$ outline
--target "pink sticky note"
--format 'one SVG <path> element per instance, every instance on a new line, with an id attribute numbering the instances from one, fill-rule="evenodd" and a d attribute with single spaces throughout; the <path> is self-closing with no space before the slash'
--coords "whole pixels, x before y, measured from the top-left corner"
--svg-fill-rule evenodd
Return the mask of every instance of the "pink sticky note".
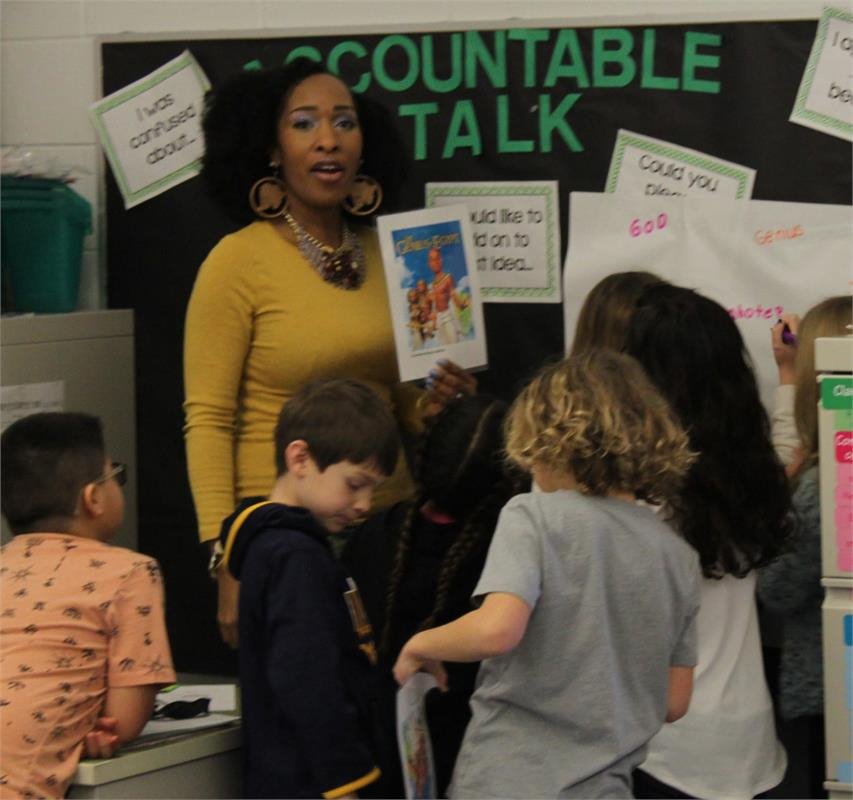
<path id="1" fill-rule="evenodd" d="M 848 546 L 853 547 L 853 506 L 846 505 L 836 508 L 835 515 L 836 540 L 839 547 L 843 547 Z"/>
<path id="2" fill-rule="evenodd" d="M 853 464 L 853 431 L 839 431 L 834 434 L 835 452 L 835 458 L 836 462 L 844 464 Z"/>
<path id="3" fill-rule="evenodd" d="M 853 547 L 847 547 L 843 548 L 839 548 L 837 552 L 837 566 L 839 571 L 848 572 L 853 572 Z"/>

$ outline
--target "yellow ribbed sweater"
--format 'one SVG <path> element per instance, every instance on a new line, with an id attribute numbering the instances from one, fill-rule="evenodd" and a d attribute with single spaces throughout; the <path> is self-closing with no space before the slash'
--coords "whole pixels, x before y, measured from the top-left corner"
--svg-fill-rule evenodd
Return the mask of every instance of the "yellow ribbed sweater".
<path id="1" fill-rule="evenodd" d="M 399 383 L 385 280 L 375 237 L 370 231 L 359 236 L 367 261 L 366 281 L 357 291 L 344 291 L 322 280 L 291 243 L 284 240 L 271 223 L 258 221 L 222 239 L 212 250 L 199 270 L 188 306 L 184 339 L 185 433 L 190 482 L 202 541 L 217 537 L 222 520 L 242 498 L 269 494 L 275 478 L 273 435 L 277 416 L 283 404 L 306 382 L 323 378 L 349 377 L 364 381 L 389 403 L 406 429 L 416 430 L 418 416 L 415 405 L 420 393 L 413 385 Z M 384 507 L 412 495 L 413 486 L 402 452 L 396 473 L 377 491 L 373 507 Z"/>

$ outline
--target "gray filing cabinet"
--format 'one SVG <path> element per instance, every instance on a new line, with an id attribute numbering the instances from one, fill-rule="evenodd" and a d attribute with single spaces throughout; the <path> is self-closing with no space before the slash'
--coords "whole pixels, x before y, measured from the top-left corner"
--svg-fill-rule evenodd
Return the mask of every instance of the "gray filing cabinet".
<path id="1" fill-rule="evenodd" d="M 126 518 L 115 544 L 133 549 L 137 547 L 136 447 L 133 313 L 129 310 L 106 310 L 102 311 L 4 317 L 0 321 L 0 382 L 6 398 L 11 387 L 31 388 L 38 394 L 39 385 L 60 389 L 62 410 L 90 412 L 102 418 L 109 457 L 128 464 L 128 480 L 124 489 L 126 500 Z M 9 537 L 3 522 L 3 541 Z M 6 424 L 0 410 L 0 424 Z"/>

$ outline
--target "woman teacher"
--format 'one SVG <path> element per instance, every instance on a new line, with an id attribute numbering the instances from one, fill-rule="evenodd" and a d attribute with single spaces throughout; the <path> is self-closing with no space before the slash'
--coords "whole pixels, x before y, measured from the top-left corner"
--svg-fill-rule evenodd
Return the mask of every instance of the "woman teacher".
<path id="1" fill-rule="evenodd" d="M 376 237 L 364 222 L 395 198 L 405 159 L 389 115 L 374 103 L 352 95 L 345 83 L 314 63 L 301 59 L 282 69 L 238 74 L 210 93 L 203 122 L 206 145 L 202 176 L 212 197 L 237 221 L 247 224 L 215 245 L 199 270 L 187 310 L 184 347 L 185 433 L 190 482 L 202 541 L 214 548 L 221 522 L 242 498 L 268 494 L 274 480 L 273 431 L 280 407 L 307 381 L 344 376 L 365 381 L 392 407 L 404 428 L 415 430 L 424 416 L 439 410 L 450 397 L 474 391 L 475 379 L 452 363 L 437 365 L 427 393 L 399 382 L 387 294 Z M 219 569 L 219 627 L 226 642 L 236 647 L 238 582 Z M 409 496 L 414 489 L 404 457 L 397 470 L 377 494 L 376 505 L 383 508 Z"/>

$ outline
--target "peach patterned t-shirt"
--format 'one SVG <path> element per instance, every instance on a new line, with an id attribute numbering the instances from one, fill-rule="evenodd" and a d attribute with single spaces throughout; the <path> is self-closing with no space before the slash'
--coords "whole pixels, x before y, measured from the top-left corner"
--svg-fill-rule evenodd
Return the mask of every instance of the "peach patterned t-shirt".
<path id="1" fill-rule="evenodd" d="M 164 617 L 163 590 L 159 565 L 154 559 L 126 549 L 67 534 L 43 533 L 16 536 L 0 553 L 0 797 L 63 797 L 82 753 L 82 740 L 102 711 L 107 688 L 172 683 L 175 678 Z"/>

